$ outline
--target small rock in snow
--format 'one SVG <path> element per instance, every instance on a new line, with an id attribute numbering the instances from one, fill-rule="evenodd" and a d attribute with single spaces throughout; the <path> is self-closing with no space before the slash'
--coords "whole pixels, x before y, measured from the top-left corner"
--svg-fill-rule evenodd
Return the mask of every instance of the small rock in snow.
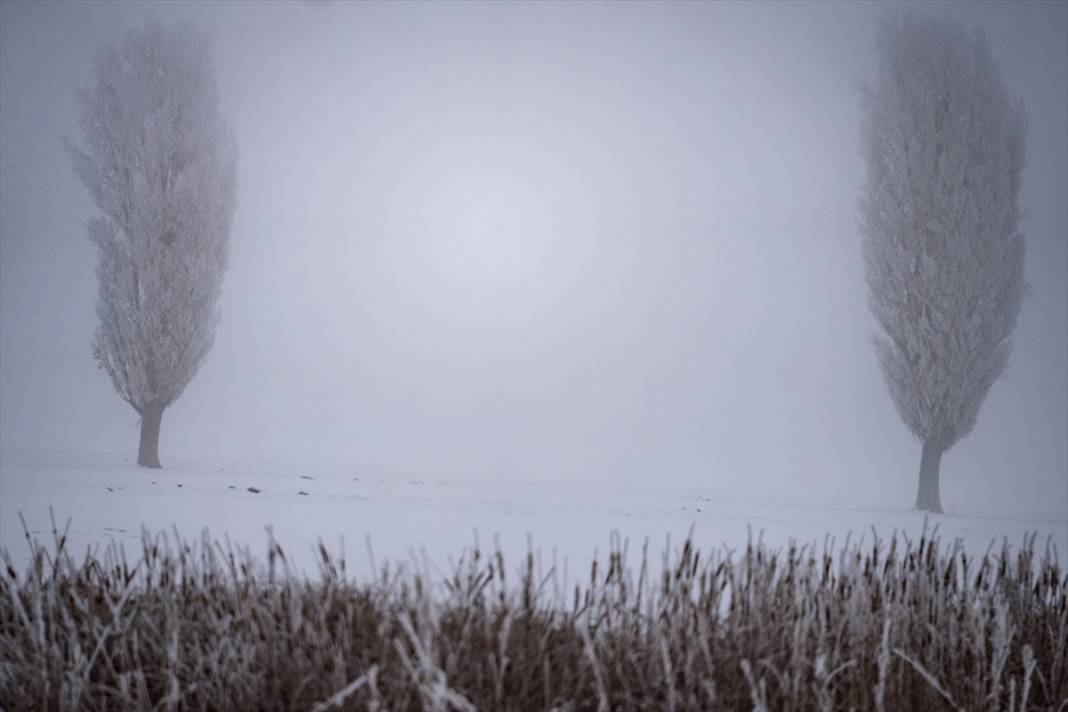
<path id="1" fill-rule="evenodd" d="M 236 489 L 236 486 L 232 485 L 229 485 L 228 488 L 232 490 Z"/>
<path id="2" fill-rule="evenodd" d="M 262 491 L 261 490 L 255 487 L 249 487 L 248 486 L 247 491 L 253 493 L 259 493 Z"/>
<path id="3" fill-rule="evenodd" d="M 308 496 L 308 492 L 304 491 L 298 491 L 298 495 Z"/>
<path id="4" fill-rule="evenodd" d="M 309 480 L 314 481 L 314 478 L 310 476 L 306 475 L 302 475 L 301 474 L 300 479 L 305 480 Z"/>
<path id="5" fill-rule="evenodd" d="M 107 490 L 110 492 L 114 492 L 114 491 L 111 487 L 107 487 Z"/>
<path id="6" fill-rule="evenodd" d="M 178 488 L 182 488 L 183 486 L 182 484 L 178 484 L 177 486 Z"/>

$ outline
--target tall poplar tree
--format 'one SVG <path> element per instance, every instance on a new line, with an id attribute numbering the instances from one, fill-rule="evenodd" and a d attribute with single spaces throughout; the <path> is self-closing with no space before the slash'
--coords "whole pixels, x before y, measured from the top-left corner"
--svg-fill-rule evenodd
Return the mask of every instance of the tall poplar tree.
<path id="1" fill-rule="evenodd" d="M 120 45 L 104 45 L 97 53 L 94 64 L 96 85 L 80 94 L 82 142 L 66 144 L 74 167 L 99 212 L 87 225 L 88 236 L 98 247 L 99 325 L 91 350 L 99 366 L 108 373 L 118 394 L 142 417 L 138 461 L 144 467 L 159 467 L 158 442 L 163 411 L 179 397 L 212 347 L 218 315 L 218 301 L 229 258 L 231 225 L 236 203 L 236 150 L 230 126 L 219 114 L 219 101 L 207 35 L 190 24 L 168 26 L 153 21 L 129 33 Z"/>
<path id="2" fill-rule="evenodd" d="M 1023 275 L 1024 249 L 1018 201 L 1024 159 L 1025 119 L 1022 105 L 1009 97 L 985 37 L 952 20 L 906 9 L 887 14 L 878 32 L 879 66 L 875 83 L 863 86 L 863 154 L 867 164 L 867 183 L 862 189 L 859 206 L 870 308 L 883 332 L 872 338 L 890 395 L 904 423 L 923 445 L 916 508 L 940 513 L 939 472 L 942 454 L 973 430 L 980 407 L 991 386 L 1004 372 L 1012 347 L 1011 338 L 1027 287 Z"/>

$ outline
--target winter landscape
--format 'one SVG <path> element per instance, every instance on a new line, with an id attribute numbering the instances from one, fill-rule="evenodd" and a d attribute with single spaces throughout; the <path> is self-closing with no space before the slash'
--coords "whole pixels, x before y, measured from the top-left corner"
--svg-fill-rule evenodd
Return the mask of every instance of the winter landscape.
<path id="1" fill-rule="evenodd" d="M 936 525 L 945 541 L 960 539 L 968 551 L 980 554 L 1004 541 L 1018 549 L 1027 534 L 1035 534 L 1042 550 L 1048 543 L 1068 552 L 1068 524 L 1054 511 L 1047 514 L 972 512 L 937 518 L 902 507 L 889 507 L 870 496 L 866 501 L 761 495 L 736 487 L 685 487 L 635 481 L 604 485 L 563 483 L 550 487 L 538 482 L 465 479 L 456 476 L 263 463 L 175 462 L 149 475 L 121 455 L 23 451 L 3 454 L 3 537 L 19 570 L 28 563 L 20 511 L 32 535 L 47 544 L 52 538 L 51 508 L 61 529 L 70 517 L 69 548 L 78 555 L 91 546 L 102 552 L 110 540 L 119 541 L 131 552 L 139 550 L 144 525 L 151 530 L 176 528 L 183 537 L 197 539 L 205 528 L 265 556 L 271 536 L 285 547 L 295 565 L 310 575 L 317 572 L 319 540 L 333 553 L 345 552 L 350 572 L 366 580 L 374 576 L 370 557 L 447 573 L 464 549 L 500 547 L 510 561 L 521 562 L 533 543 L 543 571 L 568 569 L 572 583 L 584 578 L 596 553 L 605 560 L 613 532 L 628 539 L 635 563 L 645 540 L 658 557 L 669 540 L 679 547 L 689 532 L 707 546 L 744 550 L 750 536 L 761 536 L 771 548 L 786 548 L 791 542 L 844 545 L 848 537 L 872 542 L 872 528 L 884 539 L 896 531 L 917 540 Z"/>
<path id="2" fill-rule="evenodd" d="M 1068 706 L 1068 75 L 1068 6 L 1061 2 L 697 3 L 0 2 L 0 709 L 1059 710 Z"/>

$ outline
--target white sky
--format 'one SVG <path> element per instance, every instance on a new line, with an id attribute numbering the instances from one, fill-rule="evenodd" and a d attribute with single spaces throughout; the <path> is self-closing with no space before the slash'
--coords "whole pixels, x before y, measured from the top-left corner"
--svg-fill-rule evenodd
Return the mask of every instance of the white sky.
<path id="1" fill-rule="evenodd" d="M 77 138 L 75 89 L 90 86 L 92 52 L 150 17 L 197 19 L 212 35 L 224 112 L 233 122 L 240 151 L 239 206 L 215 349 L 181 399 L 164 416 L 160 455 L 276 459 L 547 481 L 674 481 L 710 492 L 738 488 L 844 497 L 881 492 L 902 506 L 911 505 L 921 450 L 894 412 L 866 338 L 875 325 L 867 311 L 855 206 L 864 171 L 859 152 L 858 79 L 873 77 L 879 4 L 376 4 L 373 3 L 0 3 L 0 447 L 135 452 L 138 419 L 92 362 L 88 348 L 95 325 L 95 255 L 82 227 L 94 210 L 61 149 L 61 137 Z M 943 502 L 947 510 L 1067 513 L 1068 495 L 1068 4 L 989 3 L 946 4 L 947 12 L 985 28 L 1010 91 L 1026 101 L 1030 125 L 1023 197 L 1032 295 L 1024 304 L 1008 375 L 993 387 L 974 432 L 943 459 Z"/>

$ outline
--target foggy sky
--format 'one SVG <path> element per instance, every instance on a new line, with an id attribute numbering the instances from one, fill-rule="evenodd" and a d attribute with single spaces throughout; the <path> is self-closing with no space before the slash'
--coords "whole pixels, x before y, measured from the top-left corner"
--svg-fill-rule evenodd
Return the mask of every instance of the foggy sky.
<path id="1" fill-rule="evenodd" d="M 737 488 L 768 494 L 799 492 L 908 508 L 915 492 L 920 447 L 897 417 L 867 339 L 876 326 L 867 309 L 855 205 L 863 174 L 857 80 L 875 78 L 875 27 L 886 4 L 646 4 L 92 3 L 1 3 L 0 8 L 0 447 L 136 452 L 137 417 L 91 360 L 89 346 L 96 323 L 95 253 L 83 230 L 94 209 L 62 151 L 61 137 L 78 138 L 76 88 L 92 86 L 92 53 L 150 18 L 196 20 L 211 33 L 224 114 L 232 121 L 239 149 L 239 201 L 215 347 L 186 392 L 163 416 L 162 463 L 189 456 L 343 463 L 371 468 L 536 480 L 674 482 L 704 493 Z M 943 458 L 943 503 L 948 511 L 1040 512 L 1064 518 L 1068 503 L 1068 4 L 956 3 L 937 7 L 985 29 L 1009 91 L 1025 100 L 1030 128 L 1022 196 L 1031 295 L 1023 305 L 1008 374 L 994 385 L 972 434 Z"/>

